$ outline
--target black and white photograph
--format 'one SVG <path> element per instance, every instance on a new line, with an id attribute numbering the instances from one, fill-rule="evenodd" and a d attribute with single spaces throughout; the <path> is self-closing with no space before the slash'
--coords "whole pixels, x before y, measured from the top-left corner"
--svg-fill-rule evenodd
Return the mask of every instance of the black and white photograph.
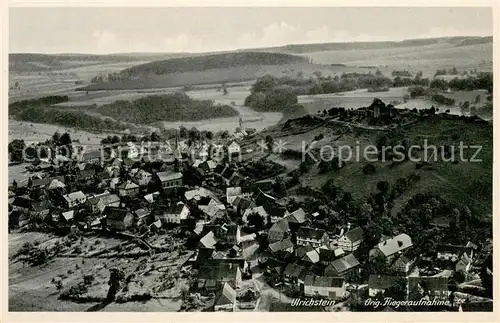
<path id="1" fill-rule="evenodd" d="M 75 7 L 13 6 L 8 9 L 8 90 L 8 198 L 8 217 L 3 228 L 8 241 L 5 265 L 8 269 L 8 312 L 485 312 L 493 312 L 493 142 L 494 6 L 450 7 L 308 7 L 305 1 L 302 7 L 193 7 Z"/>

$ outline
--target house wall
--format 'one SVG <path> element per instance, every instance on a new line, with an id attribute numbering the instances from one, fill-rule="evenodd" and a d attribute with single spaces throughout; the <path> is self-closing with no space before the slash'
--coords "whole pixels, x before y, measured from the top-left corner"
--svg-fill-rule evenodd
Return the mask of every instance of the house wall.
<path id="1" fill-rule="evenodd" d="M 221 311 L 230 312 L 234 311 L 235 305 L 236 304 L 225 304 L 227 305 L 222 305 L 214 306 L 214 311 Z"/>
<path id="2" fill-rule="evenodd" d="M 344 235 L 338 239 L 338 246 L 343 250 L 347 252 L 351 252 L 356 250 L 359 246 L 361 243 L 361 241 L 357 241 L 354 243 L 348 238 Z"/>
<path id="3" fill-rule="evenodd" d="M 322 296 L 326 298 L 330 298 L 335 299 L 344 297 L 346 293 L 345 287 L 345 283 L 340 287 L 331 287 L 315 286 L 305 285 L 304 288 L 304 294 L 307 296 L 315 296 L 317 295 Z"/>

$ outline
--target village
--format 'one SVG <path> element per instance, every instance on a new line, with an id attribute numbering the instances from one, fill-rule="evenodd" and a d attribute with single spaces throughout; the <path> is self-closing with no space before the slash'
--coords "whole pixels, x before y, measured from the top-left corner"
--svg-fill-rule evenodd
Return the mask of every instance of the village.
<path id="1" fill-rule="evenodd" d="M 439 300 L 445 303 L 439 309 L 447 311 L 468 310 L 471 304 L 491 305 L 478 286 L 480 270 L 492 274 L 492 255 L 479 257 L 478 247 L 472 240 L 463 245 L 437 245 L 437 252 L 431 256 L 414 252 L 413 232 L 404 232 L 391 236 L 383 236 L 378 243 L 367 246 L 365 229 L 350 223 L 324 226 L 325 213 L 321 205 L 307 211 L 300 205 L 287 199 L 286 194 L 275 194 L 297 174 L 273 174 L 264 180 L 259 173 L 267 164 L 256 167 L 254 150 L 272 150 L 272 145 L 256 146 L 243 145 L 259 134 L 241 125 L 234 134 L 209 140 L 181 140 L 177 136 L 173 145 L 158 141 L 140 142 L 118 142 L 91 150 L 79 150 L 77 142 L 72 145 L 73 154 L 69 158 L 52 152 L 28 167 L 32 175 L 26 183 L 13 183 L 9 187 L 9 232 L 43 231 L 66 237 L 98 237 L 123 241 L 132 245 L 126 248 L 75 248 L 65 255 L 89 258 L 112 254 L 116 258 L 146 259 L 176 252 L 177 265 L 169 277 L 184 277 L 186 287 L 182 291 L 183 302 L 182 309 L 186 311 L 332 311 L 379 310 L 366 305 L 366 299 Z M 64 247 L 43 248 L 25 245 L 15 256 L 23 256 L 35 266 L 64 253 Z M 128 290 L 129 279 L 118 279 L 116 286 L 111 283 L 113 277 L 124 276 L 110 268 L 110 288 L 102 295 L 108 302 L 115 301 L 118 291 Z M 336 304 L 325 307 L 293 307 L 293 300 L 308 298 L 334 300 Z M 62 295 L 69 299 L 79 299 L 74 288 Z M 433 221 L 436 228 L 450 228 L 450 222 Z M 64 278 L 59 277 L 54 281 L 58 288 L 63 290 Z"/>

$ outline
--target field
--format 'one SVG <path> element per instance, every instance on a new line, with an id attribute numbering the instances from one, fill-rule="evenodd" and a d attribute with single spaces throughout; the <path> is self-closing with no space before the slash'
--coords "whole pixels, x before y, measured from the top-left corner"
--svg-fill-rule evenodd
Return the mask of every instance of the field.
<path id="1" fill-rule="evenodd" d="M 158 253 L 151 257 L 138 255 L 139 258 L 113 257 L 114 249 L 118 248 L 125 254 L 136 254 L 142 251 L 135 243 L 108 237 L 85 237 L 67 243 L 69 239 L 47 234 L 46 233 L 9 233 L 9 256 L 13 256 L 25 242 L 32 242 L 42 248 L 52 248 L 57 241 L 64 246 L 61 254 L 43 265 L 33 267 L 18 261 L 9 261 L 9 310 L 14 311 L 173 311 L 178 311 L 182 302 L 180 296 L 181 290 L 186 287 L 186 279 L 182 275 L 173 282 L 172 275 L 180 272 L 180 267 L 192 254 L 188 252 L 181 253 L 177 251 Z M 128 276 L 132 274 L 127 290 L 118 295 L 123 301 L 107 305 L 102 303 L 107 293 L 110 268 L 120 268 Z M 77 300 L 60 300 L 60 295 L 83 280 L 84 275 L 91 275 L 93 279 L 86 292 L 80 293 Z M 145 294 L 153 295 L 152 300 L 136 301 L 128 299 Z M 166 245 L 166 236 L 150 242 L 154 245 Z M 62 288 L 59 292 L 52 282 L 53 278 L 62 280 Z M 103 251 L 102 255 L 96 254 Z"/>
<path id="2" fill-rule="evenodd" d="M 456 47 L 451 44 L 436 44 L 423 46 L 385 49 L 355 50 L 338 50 L 306 53 L 301 55 L 312 58 L 315 64 L 344 64 L 350 66 L 365 67 L 372 66 L 381 70 L 385 75 L 389 75 L 394 70 L 401 70 L 405 69 L 415 72 L 422 70 L 425 77 L 432 77 L 438 68 L 449 68 L 454 66 L 459 70 L 478 68 L 478 70 L 491 71 L 492 69 L 493 48 L 492 43 L 482 44 Z"/>
<path id="3" fill-rule="evenodd" d="M 73 92 L 74 89 L 81 87 L 89 83 L 90 79 L 94 76 L 101 74 L 105 75 L 109 73 L 117 72 L 128 67 L 145 62 L 143 61 L 137 61 L 133 62 L 105 63 L 92 62 L 83 66 L 71 67 L 54 71 L 23 72 L 17 71 L 9 71 L 9 101 L 11 101 L 40 97 L 46 95 L 65 94 Z M 74 83 L 82 80 L 83 85 Z M 15 87 L 16 81 L 20 87 Z"/>
<path id="4" fill-rule="evenodd" d="M 379 98 L 388 104 L 392 101 L 403 101 L 403 97 L 407 92 L 407 87 L 402 87 L 400 88 L 392 88 L 388 91 L 384 92 L 369 92 L 365 89 L 333 94 L 304 95 L 298 97 L 298 102 L 303 105 L 310 114 L 314 114 L 325 109 L 329 109 L 332 107 L 344 107 L 348 109 L 357 109 L 364 106 L 369 106 L 372 102 L 374 98 Z"/>

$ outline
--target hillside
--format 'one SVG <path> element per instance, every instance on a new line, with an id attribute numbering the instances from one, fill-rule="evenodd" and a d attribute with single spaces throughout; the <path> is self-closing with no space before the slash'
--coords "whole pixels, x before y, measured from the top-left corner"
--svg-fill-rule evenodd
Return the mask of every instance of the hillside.
<path id="1" fill-rule="evenodd" d="M 422 46 L 440 44 L 449 44 L 458 46 L 463 45 L 481 43 L 492 43 L 492 37 L 476 37 L 459 36 L 455 37 L 428 38 L 420 39 L 411 39 L 400 41 L 359 42 L 347 42 L 325 43 L 301 44 L 293 44 L 282 46 L 257 49 L 263 51 L 268 51 L 280 53 L 299 54 L 303 54 L 312 52 L 346 50 L 365 50 L 388 49 Z"/>
<path id="2" fill-rule="evenodd" d="M 127 78 L 131 78 L 144 75 L 161 75 L 173 73 L 180 73 L 196 71 L 203 71 L 213 69 L 228 68 L 249 65 L 281 65 L 295 63 L 306 62 L 304 58 L 284 54 L 249 52 L 235 53 L 230 53 L 201 56 L 176 58 L 167 60 L 153 62 L 136 66 L 123 70 L 120 74 Z"/>
<path id="3" fill-rule="evenodd" d="M 391 212 L 394 217 L 414 195 L 421 193 L 438 194 L 453 205 L 466 206 L 479 217 L 487 217 L 492 211 L 492 198 L 493 128 L 491 123 L 477 122 L 469 118 L 441 114 L 430 118 L 424 118 L 411 126 L 387 132 L 353 128 L 309 116 L 291 120 L 267 129 L 257 137 L 248 139 L 244 144 L 244 148 L 251 148 L 263 138 L 270 136 L 277 142 L 284 142 L 287 150 L 298 151 L 298 160 L 284 154 L 273 153 L 267 158 L 286 166 L 300 164 L 303 142 L 310 144 L 315 138 L 323 137 L 313 145 L 312 152 L 317 158 L 321 147 L 329 145 L 334 148 L 334 155 L 338 156 L 338 147 L 347 146 L 352 147 L 353 156 L 342 168 L 321 172 L 318 162 L 310 167 L 300 178 L 300 183 L 315 189 L 320 189 L 330 180 L 340 192 L 349 192 L 356 201 L 363 203 L 373 194 L 377 193 L 377 182 L 387 181 L 392 189 L 402 179 L 414 176 L 419 180 L 407 187 L 397 195 L 391 208 Z M 356 160 L 356 148 L 362 153 L 369 144 L 373 148 L 384 135 L 387 139 L 387 145 L 394 146 L 404 141 L 411 145 L 424 146 L 424 140 L 430 146 L 443 147 L 447 145 L 455 148 L 455 160 L 459 159 L 460 153 L 458 148 L 461 142 L 471 145 L 481 145 L 482 149 L 476 157 L 480 162 L 465 161 L 449 162 L 443 160 L 439 151 L 437 162 L 429 153 L 429 163 L 408 160 L 403 162 L 383 161 L 370 162 L 361 156 Z M 367 164 L 373 165 L 375 170 L 373 174 L 365 174 L 363 170 Z M 475 153 L 476 149 L 465 149 L 463 156 L 468 159 Z M 415 155 L 425 160 L 423 150 L 417 150 Z M 293 196 L 295 187 L 288 191 L 288 196 Z M 347 151 L 344 149 L 342 156 L 347 159 Z"/>
<path id="4" fill-rule="evenodd" d="M 28 53 L 9 53 L 9 72 L 43 72 L 64 70 L 70 68 L 75 68 L 96 65 L 134 62 L 159 60 L 173 57 L 177 57 L 185 54 L 157 53 L 130 53 L 102 55 L 84 54 L 50 54 Z"/>

